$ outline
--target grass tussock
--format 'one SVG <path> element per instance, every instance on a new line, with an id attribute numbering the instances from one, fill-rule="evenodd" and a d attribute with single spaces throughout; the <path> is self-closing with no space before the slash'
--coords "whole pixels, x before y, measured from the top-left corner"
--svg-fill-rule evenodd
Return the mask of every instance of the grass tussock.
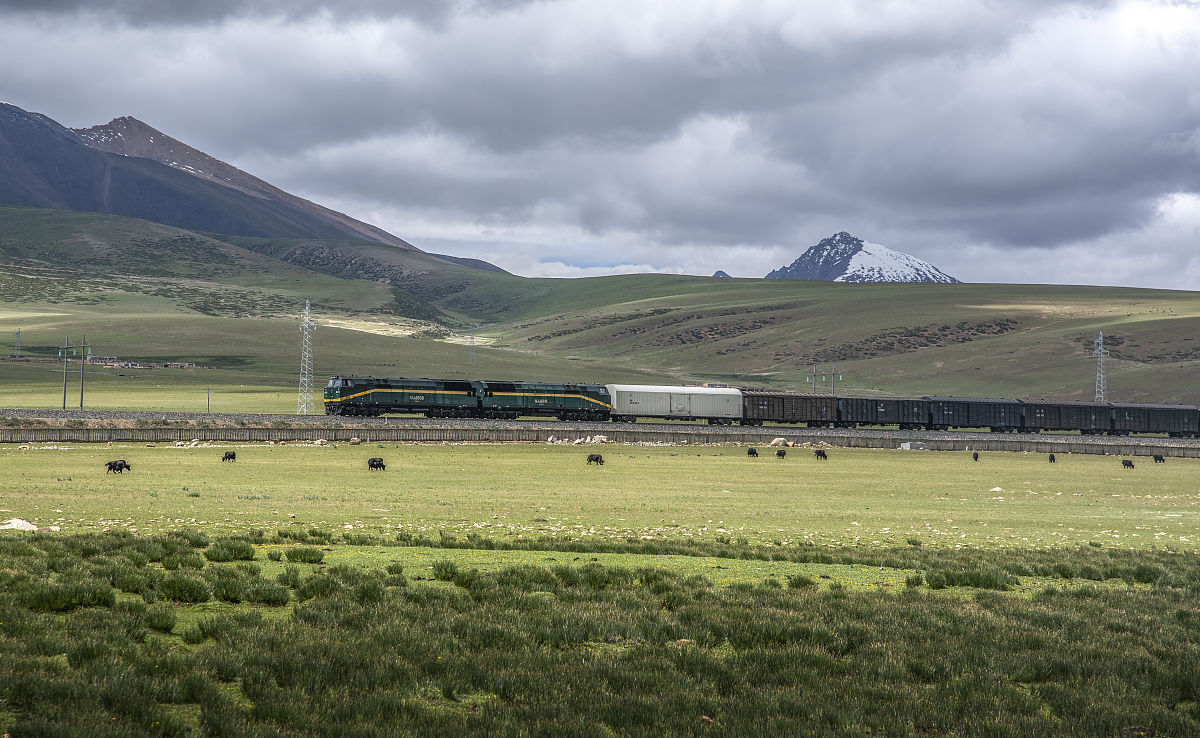
<path id="1" fill-rule="evenodd" d="M 249 541 L 228 538 L 218 540 L 206 549 L 203 555 L 211 562 L 225 562 L 239 560 L 249 561 L 254 559 L 256 553 L 253 546 Z"/>
<path id="2" fill-rule="evenodd" d="M 322 563 L 324 556 L 324 552 L 320 549 L 308 546 L 298 546 L 287 549 L 285 556 L 289 562 L 311 564 Z"/>

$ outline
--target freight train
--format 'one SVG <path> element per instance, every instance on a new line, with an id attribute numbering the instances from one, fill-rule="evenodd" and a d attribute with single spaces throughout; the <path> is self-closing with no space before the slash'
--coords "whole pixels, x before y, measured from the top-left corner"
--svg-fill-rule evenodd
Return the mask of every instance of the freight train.
<path id="1" fill-rule="evenodd" d="M 1118 403 L 928 396 L 919 399 L 833 396 L 740 388 L 609 384 L 580 384 L 448 379 L 422 379 L 333 376 L 323 390 L 326 415 L 375 416 L 386 414 L 423 414 L 429 417 L 511 419 L 524 415 L 573 420 L 632 422 L 640 418 L 704 421 L 714 425 L 780 423 L 825 427 L 894 426 L 904 430 L 985 429 L 998 432 L 1078 431 L 1083 434 L 1128 435 L 1132 433 L 1164 433 L 1174 437 L 1200 437 L 1200 408 L 1189 405 Z"/>

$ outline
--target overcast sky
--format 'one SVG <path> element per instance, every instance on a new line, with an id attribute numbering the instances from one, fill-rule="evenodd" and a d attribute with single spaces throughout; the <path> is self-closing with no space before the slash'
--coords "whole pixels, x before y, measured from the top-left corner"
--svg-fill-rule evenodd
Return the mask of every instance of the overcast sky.
<path id="1" fill-rule="evenodd" d="M 1038 0 L 662 0 L 55 0 L 0 0 L 0 99 L 80 128 L 128 115 L 283 188 L 375 224 L 429 251 L 482 258 L 526 276 L 568 276 L 649 271 L 760 277 L 838 230 L 924 258 L 963 281 L 1080 283 L 1200 289 L 1200 0 L 1101 2 Z"/>

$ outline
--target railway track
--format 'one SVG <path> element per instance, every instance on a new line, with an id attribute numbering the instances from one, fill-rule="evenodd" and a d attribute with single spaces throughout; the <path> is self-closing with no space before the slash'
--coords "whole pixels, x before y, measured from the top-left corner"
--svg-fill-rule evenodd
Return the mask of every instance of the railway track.
<path id="1" fill-rule="evenodd" d="M 451 440 L 544 441 L 552 436 L 569 441 L 599 434 L 631 441 L 659 439 L 664 443 L 718 443 L 767 444 L 775 436 L 801 443 L 826 443 L 832 446 L 897 447 L 904 443 L 937 450 L 1016 450 L 1148 455 L 1153 453 L 1200 457 L 1200 439 L 1180 439 L 1157 436 L 1081 436 L 1077 434 L 1036 434 L 879 429 L 811 428 L 793 425 L 717 426 L 695 423 L 618 423 L 538 419 L 494 420 L 405 417 L 355 418 L 319 415 L 305 416 L 289 415 L 87 410 L 0 409 L 0 440 L 19 441 L 22 430 L 50 438 L 57 427 L 31 423 L 26 426 L 20 420 L 60 422 L 64 441 L 81 428 L 101 430 L 123 427 L 133 440 L 153 432 L 175 430 L 181 435 L 211 438 L 249 438 L 269 432 L 283 439 L 291 432 L 299 439 L 321 435 L 318 431 L 327 430 L 330 436 L 348 438 L 350 434 L 392 440 Z"/>

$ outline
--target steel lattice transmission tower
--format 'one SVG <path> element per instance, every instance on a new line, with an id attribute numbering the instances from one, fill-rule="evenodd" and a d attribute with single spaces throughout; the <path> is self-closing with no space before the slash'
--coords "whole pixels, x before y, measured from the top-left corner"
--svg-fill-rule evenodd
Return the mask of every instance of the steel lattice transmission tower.
<path id="1" fill-rule="evenodd" d="M 1106 402 L 1106 394 L 1105 375 L 1104 358 L 1105 354 L 1110 353 L 1103 345 L 1103 333 L 1099 332 L 1094 342 L 1094 347 L 1092 355 L 1097 358 L 1097 369 L 1095 391 L 1095 400 L 1098 402 Z"/>
<path id="2" fill-rule="evenodd" d="M 300 378 L 298 393 L 297 410 L 297 415 L 309 415 L 312 409 L 311 393 L 312 389 L 312 356 L 311 333 L 312 329 L 315 325 L 311 318 L 310 309 L 310 301 L 306 300 L 300 328 L 302 336 Z"/>

